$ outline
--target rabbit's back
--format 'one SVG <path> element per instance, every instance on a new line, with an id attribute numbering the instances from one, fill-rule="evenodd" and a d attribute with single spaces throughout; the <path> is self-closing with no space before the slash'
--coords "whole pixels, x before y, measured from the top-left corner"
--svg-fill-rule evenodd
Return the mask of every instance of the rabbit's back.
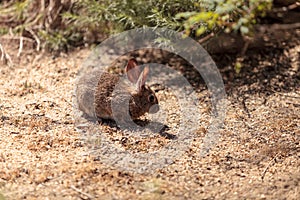
<path id="1" fill-rule="evenodd" d="M 83 73 L 84 74 L 77 79 L 75 92 L 76 100 L 75 104 L 78 109 L 83 112 L 86 116 L 94 118 L 96 117 L 95 114 L 94 104 L 95 96 L 94 97 L 95 93 L 98 83 L 100 75 L 101 77 L 102 71 L 101 71 L 97 69 L 91 69 L 87 72 Z"/>
<path id="2" fill-rule="evenodd" d="M 99 118 L 110 119 L 112 119 L 112 114 L 111 103 L 113 96 L 115 92 L 115 86 L 118 84 L 119 80 L 119 76 L 105 72 L 99 77 L 97 88 L 96 86 L 94 104 L 96 116 Z"/>

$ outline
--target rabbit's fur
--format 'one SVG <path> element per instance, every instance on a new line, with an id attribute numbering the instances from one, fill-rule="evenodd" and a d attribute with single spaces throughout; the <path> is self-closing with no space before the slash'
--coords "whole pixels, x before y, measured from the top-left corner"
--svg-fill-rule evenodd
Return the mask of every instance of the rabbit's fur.
<path id="1" fill-rule="evenodd" d="M 145 84 L 147 77 L 149 73 L 149 68 L 145 67 L 142 71 L 142 66 L 138 66 L 137 61 L 132 57 L 128 62 L 125 68 L 126 75 L 128 80 L 131 84 L 127 83 L 117 75 L 106 72 L 101 73 L 101 74 L 98 78 L 98 83 L 95 88 L 96 89 L 84 93 L 88 94 L 92 92 L 94 96 L 94 100 L 93 105 L 86 105 L 82 104 L 80 99 L 84 100 L 84 95 L 79 96 L 79 107 L 82 111 L 86 113 L 85 110 L 90 110 L 90 106 L 94 107 L 94 114 L 97 118 L 106 119 L 110 119 L 114 120 L 117 118 L 123 121 L 127 121 L 130 116 L 133 120 L 143 115 L 147 112 L 154 113 L 159 110 L 158 101 L 154 91 L 151 90 L 150 87 Z M 129 107 L 127 106 L 129 101 Z M 90 115 L 89 113 L 86 114 Z"/>

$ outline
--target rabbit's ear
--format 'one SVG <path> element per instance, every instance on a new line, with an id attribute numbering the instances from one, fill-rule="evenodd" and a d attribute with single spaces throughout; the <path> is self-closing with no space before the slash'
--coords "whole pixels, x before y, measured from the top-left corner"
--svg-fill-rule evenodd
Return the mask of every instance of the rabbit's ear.
<path id="1" fill-rule="evenodd" d="M 128 62 L 125 68 L 125 69 L 127 76 L 128 80 L 133 83 L 136 84 L 138 80 L 141 73 L 141 70 L 140 65 L 139 67 L 135 58 L 131 58 Z"/>
<path id="2" fill-rule="evenodd" d="M 149 68 L 147 65 L 147 68 L 146 66 L 140 75 L 137 82 L 136 83 L 136 87 L 137 91 L 141 91 L 142 89 L 145 85 L 145 83 L 147 79 L 149 72 Z"/>

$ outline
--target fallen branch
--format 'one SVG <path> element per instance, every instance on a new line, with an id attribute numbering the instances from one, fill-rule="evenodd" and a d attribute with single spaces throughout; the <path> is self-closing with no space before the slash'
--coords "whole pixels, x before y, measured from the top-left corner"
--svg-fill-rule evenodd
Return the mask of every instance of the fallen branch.
<path id="1" fill-rule="evenodd" d="M 263 172 L 261 178 L 263 182 L 266 173 L 270 167 L 272 163 L 276 160 L 277 156 L 281 153 L 277 153 L 271 160 L 268 164 L 267 166 Z"/>
<path id="2" fill-rule="evenodd" d="M 74 185 L 70 186 L 70 188 L 79 193 L 82 195 L 86 196 L 88 199 L 93 199 L 95 198 L 91 195 L 82 191 L 83 190 L 80 190 L 74 186 L 72 186 Z"/>

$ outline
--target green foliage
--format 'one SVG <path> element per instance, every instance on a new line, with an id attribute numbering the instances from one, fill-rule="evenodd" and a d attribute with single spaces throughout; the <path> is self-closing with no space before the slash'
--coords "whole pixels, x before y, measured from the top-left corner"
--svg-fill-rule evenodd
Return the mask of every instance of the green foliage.
<path id="1" fill-rule="evenodd" d="M 250 35 L 251 31 L 252 25 L 257 23 L 257 17 L 264 16 L 268 10 L 270 10 L 272 6 L 272 0 L 247 0 L 249 1 L 239 0 L 199 0 L 199 11 L 193 12 L 185 12 L 177 14 L 176 18 L 185 18 L 184 25 L 187 35 L 189 35 L 193 32 L 195 32 L 197 37 L 209 31 L 213 31 L 217 29 L 225 29 L 226 32 L 238 31 L 244 35 Z"/>
<path id="2" fill-rule="evenodd" d="M 178 12 L 195 9 L 195 0 L 122 0 L 109 1 L 101 0 L 103 1 L 91 0 L 79 0 L 75 2 L 74 9 L 63 14 L 63 18 L 68 21 L 77 29 L 83 28 L 92 32 L 101 31 L 105 33 L 115 33 L 134 28 L 146 26 L 151 27 L 164 27 L 176 30 L 184 29 L 181 22 L 177 20 L 175 16 Z"/>
<path id="3" fill-rule="evenodd" d="M 7 34 L 10 28 L 13 33 L 31 38 L 41 43 L 42 47 L 57 50 L 65 49 L 71 46 L 81 45 L 85 43 L 96 43 L 100 42 L 110 34 L 115 33 L 134 28 L 146 26 L 151 27 L 163 27 L 179 31 L 185 31 L 186 35 L 195 36 L 200 36 L 209 32 L 213 32 L 222 29 L 227 32 L 238 31 L 243 34 L 251 34 L 252 25 L 257 23 L 257 17 L 265 15 L 272 5 L 272 0 L 163 0 L 116 0 L 112 1 L 102 0 L 87 0 L 65 1 L 59 0 L 53 1 L 54 5 L 43 4 L 39 1 L 31 0 L 10 0 L 0 4 L 0 34 Z"/>
<path id="4" fill-rule="evenodd" d="M 42 1 L 28 0 L 15 0 L 11 1 L 8 1 L 0 4 L 0 24 L 3 28 L 0 29 L 0 34 L 5 34 L 9 32 L 14 34 L 18 36 L 29 37 L 33 39 L 37 44 L 41 43 L 42 47 L 51 49 L 56 50 L 60 50 L 67 45 L 69 41 L 68 34 L 68 29 L 65 29 L 65 25 L 60 18 L 60 12 L 65 12 L 65 8 L 63 4 L 59 1 L 53 1 L 53 4 L 49 4 Z"/>
<path id="5" fill-rule="evenodd" d="M 4 35 L 8 33 L 9 31 L 10 30 L 6 27 L 0 27 L 0 35 Z"/>
<path id="6" fill-rule="evenodd" d="M 24 10 L 26 10 L 30 2 L 29 0 L 24 0 L 26 1 L 16 1 L 12 4 L 6 7 L 6 6 L 1 7 L 1 12 L 0 16 L 2 17 L 13 16 L 14 20 L 15 19 L 23 21 L 26 15 L 24 12 Z"/>

